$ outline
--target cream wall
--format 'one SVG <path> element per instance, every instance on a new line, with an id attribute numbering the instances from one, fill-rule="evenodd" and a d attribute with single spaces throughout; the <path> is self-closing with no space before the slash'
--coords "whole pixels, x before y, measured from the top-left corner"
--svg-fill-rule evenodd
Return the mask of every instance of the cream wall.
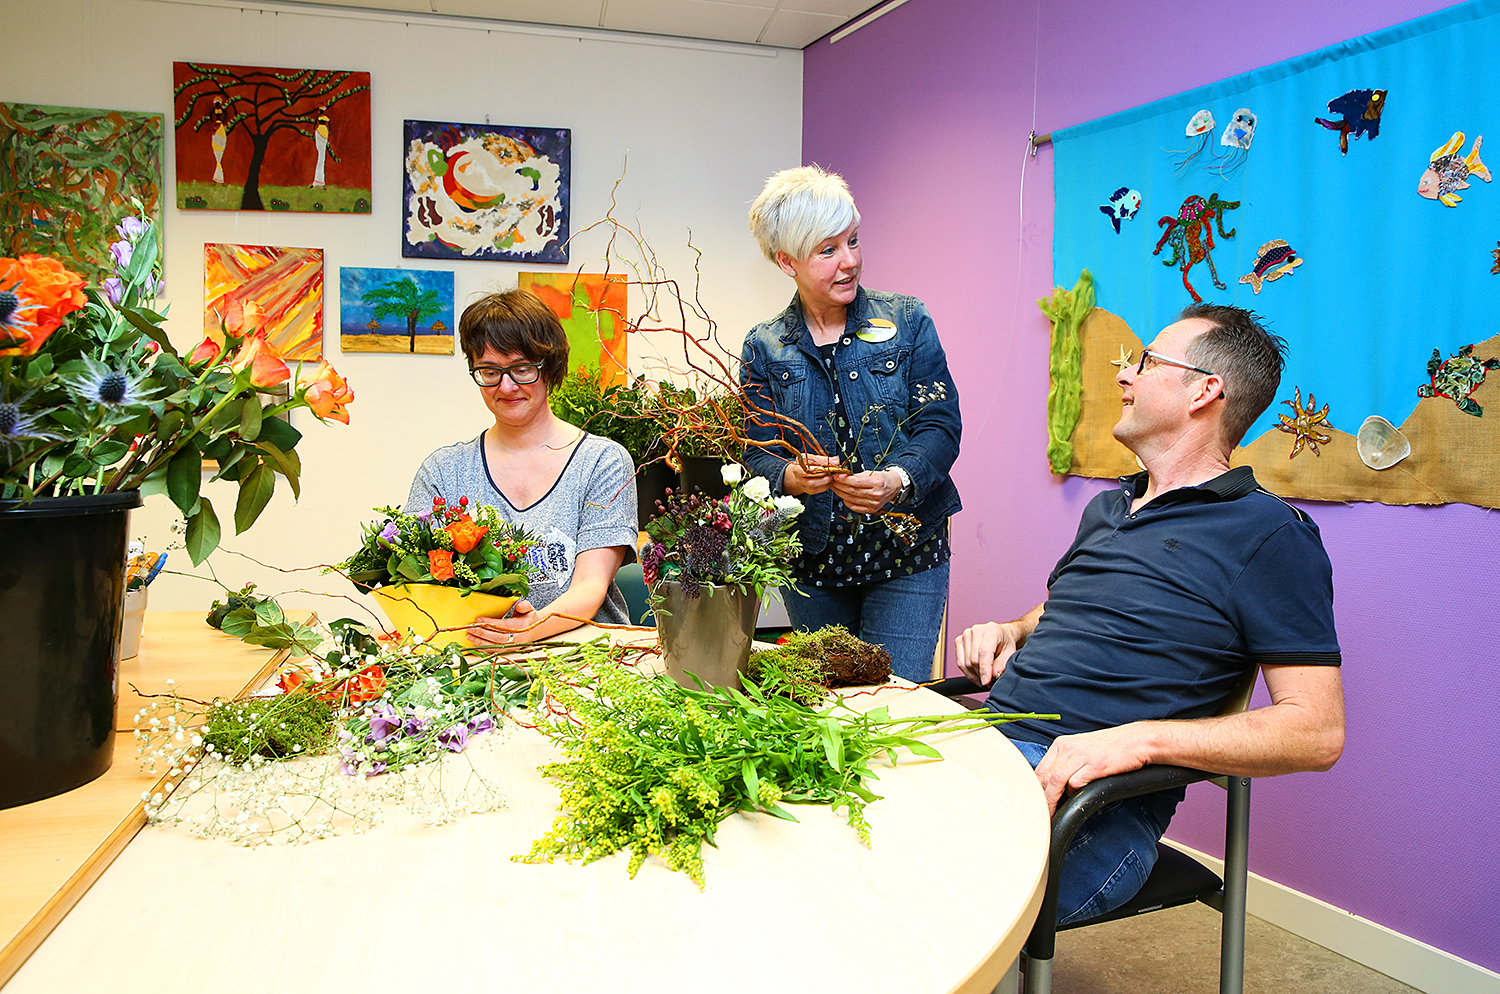
<path id="1" fill-rule="evenodd" d="M 255 527 L 238 538 L 229 533 L 209 564 L 230 587 L 252 579 L 271 592 L 306 589 L 345 593 L 349 585 L 316 571 L 282 575 L 230 554 L 231 550 L 283 569 L 336 562 L 352 551 L 372 506 L 401 502 L 421 457 L 439 445 L 477 434 L 490 420 L 458 357 L 339 355 L 337 342 L 339 266 L 453 269 L 458 307 L 485 289 L 515 286 L 517 271 L 558 267 L 403 259 L 400 254 L 401 128 L 406 118 L 572 128 L 572 230 L 603 218 L 618 178 L 618 217 L 641 228 L 669 274 L 691 286 L 695 261 L 686 238 L 702 250 L 702 302 L 735 354 L 745 329 L 785 305 L 791 283 L 761 257 L 747 231 L 744 212 L 769 173 L 800 163 L 802 54 L 797 51 L 349 11 L 168 0 L 0 0 L 8 52 L 0 64 L 0 100 L 163 113 L 168 120 L 164 225 L 171 338 L 188 349 L 202 336 L 203 244 L 213 242 L 320 247 L 325 250 L 325 353 L 357 392 L 349 426 L 321 425 L 304 411 L 294 412 L 304 470 L 301 499 L 294 503 L 283 485 Z M 174 205 L 171 68 L 174 59 L 283 67 L 345 68 L 372 72 L 373 214 L 359 217 L 177 210 Z M 216 597 L 219 588 L 200 580 L 164 574 L 150 587 L 152 609 L 199 609 Z M 133 517 L 132 530 L 153 548 L 164 548 L 179 517 L 165 497 L 154 497 Z M 601 272 L 605 243 L 602 231 L 574 239 L 569 268 Z M 351 604 L 295 593 L 282 603 L 316 607 L 325 619 L 355 613 Z M 222 523 L 232 532 L 233 484 L 206 487 Z M 631 338 L 631 368 L 660 376 L 650 343 Z M 191 570 L 185 551 L 170 555 L 169 569 Z"/>

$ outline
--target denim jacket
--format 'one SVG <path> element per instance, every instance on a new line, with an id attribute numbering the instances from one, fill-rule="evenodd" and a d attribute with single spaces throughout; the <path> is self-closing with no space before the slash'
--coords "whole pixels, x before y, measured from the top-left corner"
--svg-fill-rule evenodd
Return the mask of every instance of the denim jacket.
<path id="1" fill-rule="evenodd" d="M 848 417 L 869 417 L 857 444 L 862 470 L 901 466 L 913 482 L 912 496 L 894 509 L 915 516 L 921 523 L 917 544 L 936 532 L 951 514 L 961 509 L 959 494 L 948 473 L 960 449 L 961 425 L 958 397 L 936 330 L 924 304 L 916 298 L 860 288 L 848 309 L 845 334 L 839 340 L 833 364 Z M 746 447 L 745 460 L 751 472 L 767 478 L 775 494 L 781 494 L 786 465 L 808 446 L 781 419 L 791 419 L 806 427 L 828 455 L 839 455 L 832 426 L 833 386 L 807 328 L 797 295 L 779 316 L 755 327 L 743 342 L 741 379 L 747 401 L 746 432 L 754 440 L 785 439 L 786 445 Z M 832 491 L 802 497 L 805 507 L 799 530 L 805 555 L 824 549 L 838 498 Z M 919 389 L 931 398 L 924 404 L 917 400 Z M 754 411 L 758 406 L 776 417 Z"/>

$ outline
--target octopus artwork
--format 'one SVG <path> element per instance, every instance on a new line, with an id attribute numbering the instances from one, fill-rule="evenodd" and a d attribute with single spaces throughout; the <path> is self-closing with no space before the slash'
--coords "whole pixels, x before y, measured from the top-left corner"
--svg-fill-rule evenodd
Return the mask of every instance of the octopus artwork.
<path id="1" fill-rule="evenodd" d="M 1280 423 L 1275 425 L 1275 429 L 1294 435 L 1294 442 L 1288 458 L 1294 458 L 1306 447 L 1311 449 L 1315 455 L 1321 455 L 1318 445 L 1330 443 L 1331 436 L 1321 429 L 1332 427 L 1327 418 L 1330 406 L 1326 404 L 1318 410 L 1311 391 L 1306 409 L 1302 406 L 1300 398 L 1300 387 L 1294 387 L 1294 399 L 1280 402 L 1293 408 L 1296 416 L 1278 415 Z"/>
<path id="2" fill-rule="evenodd" d="M 1440 349 L 1435 349 L 1426 366 L 1431 383 L 1419 385 L 1417 391 L 1420 398 L 1443 396 L 1452 399 L 1460 411 L 1476 417 L 1483 417 L 1483 408 L 1470 396 L 1491 370 L 1500 369 L 1500 358 L 1479 359 L 1473 355 L 1474 345 L 1464 346 L 1447 359 L 1442 359 Z"/>
<path id="3" fill-rule="evenodd" d="M 1181 268 L 1183 283 L 1195 303 L 1201 303 L 1203 299 L 1188 280 L 1189 269 L 1199 262 L 1207 262 L 1215 288 L 1224 289 L 1228 287 L 1218 276 L 1210 253 L 1214 247 L 1213 230 L 1216 225 L 1220 238 L 1227 240 L 1235 236 L 1236 229 L 1224 230 L 1223 214 L 1240 206 L 1240 201 L 1222 201 L 1215 192 L 1206 201 L 1202 196 L 1192 195 L 1186 198 L 1176 216 L 1163 216 L 1157 224 L 1165 230 L 1152 253 L 1157 256 L 1169 242 L 1173 250 L 1170 258 L 1162 262 L 1164 266 Z"/>

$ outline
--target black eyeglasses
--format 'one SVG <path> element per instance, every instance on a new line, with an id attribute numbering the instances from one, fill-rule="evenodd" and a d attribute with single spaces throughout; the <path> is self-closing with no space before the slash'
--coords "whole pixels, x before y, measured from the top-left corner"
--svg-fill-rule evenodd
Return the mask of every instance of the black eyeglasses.
<path id="1" fill-rule="evenodd" d="M 494 387 L 500 384 L 504 376 L 509 375 L 515 385 L 526 385 L 536 382 L 541 376 L 541 367 L 534 363 L 519 363 L 508 366 L 479 366 L 470 368 L 470 375 L 477 384 L 483 387 Z"/>
<path id="2" fill-rule="evenodd" d="M 1158 363 L 1165 363 L 1197 372 L 1206 376 L 1217 375 L 1210 370 L 1148 350 L 1143 350 L 1137 369 L 1137 375 L 1141 375 L 1144 371 L 1148 359 Z M 1220 399 L 1227 395 L 1221 390 Z"/>

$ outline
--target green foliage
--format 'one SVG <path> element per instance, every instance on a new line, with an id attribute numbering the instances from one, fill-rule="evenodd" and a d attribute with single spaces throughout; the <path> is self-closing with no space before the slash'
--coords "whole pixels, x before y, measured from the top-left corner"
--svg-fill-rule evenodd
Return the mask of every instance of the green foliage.
<path id="1" fill-rule="evenodd" d="M 884 707 L 863 714 L 841 703 L 819 711 L 782 695 L 788 676 L 775 664 L 766 666 L 759 682 L 743 679 L 744 691 L 725 688 L 686 689 L 669 678 L 646 676 L 621 661 L 624 650 L 590 642 L 569 655 L 552 657 L 536 669 L 537 694 L 546 698 L 547 708 L 534 708 L 538 729 L 560 747 L 565 759 L 539 768 L 561 786 L 560 813 L 549 831 L 534 842 L 524 861 L 580 860 L 587 863 L 627 849 L 632 877 L 650 854 L 660 856 L 669 868 L 686 872 L 702 887 L 705 882 L 700 846 L 714 843 L 717 826 L 738 811 L 760 811 L 795 822 L 785 803 L 819 803 L 843 812 L 862 841 L 870 843 L 864 806 L 878 799 L 867 784 L 876 777 L 871 764 L 883 756 L 895 763 L 899 749 L 937 760 L 942 756 L 921 737 L 1032 716 L 979 713 L 893 719 Z"/>
<path id="2" fill-rule="evenodd" d="M 442 498 L 435 499 L 431 514 L 425 517 L 404 513 L 393 507 L 376 508 L 385 516 L 380 522 L 365 525 L 361 549 L 335 567 L 363 590 L 398 583 L 431 583 L 502 596 L 526 596 L 532 567 L 526 555 L 538 539 L 520 526 L 504 520 L 492 506 L 469 504 L 467 497 L 462 497 L 452 505 Z"/>
<path id="3" fill-rule="evenodd" d="M 209 707 L 200 733 L 208 750 L 233 763 L 244 763 L 254 756 L 276 759 L 315 754 L 325 749 L 331 740 L 336 721 L 333 709 L 325 702 L 305 691 L 269 698 L 252 698 L 232 701 L 218 700 Z"/>
<path id="4" fill-rule="evenodd" d="M 273 598 L 253 596 L 256 584 L 250 583 L 238 591 L 231 592 L 223 602 L 215 599 L 205 622 L 249 644 L 277 649 L 294 648 L 296 655 L 305 655 L 317 648 L 323 637 L 315 628 L 288 619 L 280 606 Z"/>
<path id="5" fill-rule="evenodd" d="M 579 368 L 570 373 L 559 386 L 549 391 L 549 403 L 555 415 L 571 424 L 616 442 L 624 447 L 638 466 L 662 455 L 659 426 L 652 416 L 652 397 L 640 379 L 625 387 L 614 385 L 601 389 L 597 368 Z"/>
<path id="6" fill-rule="evenodd" d="M 841 625 L 830 625 L 813 632 L 793 632 L 774 648 L 753 653 L 748 663 L 751 679 L 764 680 L 768 673 L 779 673 L 781 692 L 806 705 L 814 706 L 824 701 L 831 689 L 849 686 L 869 686 L 885 683 L 890 677 L 890 657 L 881 647 L 861 641 Z"/>

